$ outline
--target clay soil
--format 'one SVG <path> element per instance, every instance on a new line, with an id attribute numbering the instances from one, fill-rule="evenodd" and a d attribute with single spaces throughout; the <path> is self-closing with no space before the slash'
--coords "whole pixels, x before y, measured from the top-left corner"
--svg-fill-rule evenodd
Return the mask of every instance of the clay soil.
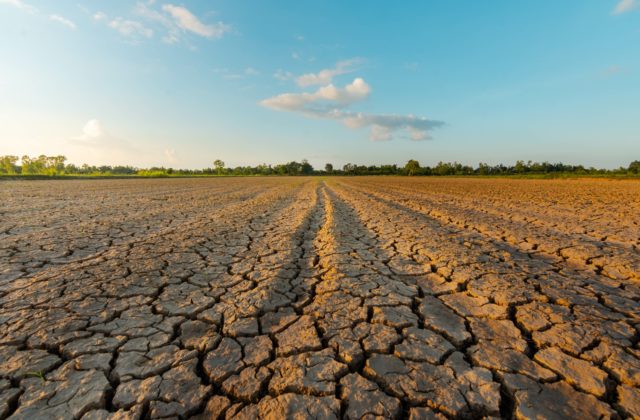
<path id="1" fill-rule="evenodd" d="M 10 181 L 0 183 L 0 419 L 277 418 L 640 418 L 640 182 L 603 180 L 534 180 L 427 178 L 291 178 Z"/>

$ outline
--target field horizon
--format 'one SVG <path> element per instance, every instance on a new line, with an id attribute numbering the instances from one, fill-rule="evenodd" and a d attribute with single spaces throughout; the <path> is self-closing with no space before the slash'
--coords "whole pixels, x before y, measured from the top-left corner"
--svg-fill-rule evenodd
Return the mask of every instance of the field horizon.
<path id="1" fill-rule="evenodd" d="M 0 409 L 0 420 L 566 420 L 640 420 L 640 0 L 436 1 L 369 2 L 365 0 L 279 1 L 197 0 L 0 0 Z"/>

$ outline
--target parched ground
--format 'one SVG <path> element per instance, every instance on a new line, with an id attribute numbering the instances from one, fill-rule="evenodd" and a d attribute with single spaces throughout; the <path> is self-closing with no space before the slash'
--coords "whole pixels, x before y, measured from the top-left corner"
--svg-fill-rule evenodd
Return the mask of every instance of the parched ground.
<path id="1" fill-rule="evenodd" d="M 40 181 L 0 183 L 0 418 L 22 419 L 61 418 L 108 419 L 167 418 L 441 418 L 640 418 L 640 183 L 629 181 L 376 178 L 285 178 Z"/>

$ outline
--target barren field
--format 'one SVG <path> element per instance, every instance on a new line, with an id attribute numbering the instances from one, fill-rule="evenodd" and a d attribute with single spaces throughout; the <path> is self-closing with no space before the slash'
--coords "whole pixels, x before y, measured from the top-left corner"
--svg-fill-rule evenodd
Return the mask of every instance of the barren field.
<path id="1" fill-rule="evenodd" d="M 640 182 L 591 180 L 506 180 L 379 178 L 270 178 L 42 181 L 0 182 L 0 419 L 81 418 L 89 419 L 198 418 L 479 418 L 486 416 L 525 418 L 640 418 Z"/>

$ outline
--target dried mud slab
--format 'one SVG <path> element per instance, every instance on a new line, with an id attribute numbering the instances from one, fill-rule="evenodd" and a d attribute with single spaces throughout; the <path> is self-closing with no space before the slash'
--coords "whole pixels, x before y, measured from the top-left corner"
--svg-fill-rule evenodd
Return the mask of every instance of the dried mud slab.
<path id="1" fill-rule="evenodd" d="M 168 418 L 413 418 L 639 418 L 640 410 L 640 183 L 590 180 L 552 181 L 372 177 L 318 179 L 280 178 L 44 181 L 0 183 L 0 419 L 55 418 L 113 419 Z"/>

